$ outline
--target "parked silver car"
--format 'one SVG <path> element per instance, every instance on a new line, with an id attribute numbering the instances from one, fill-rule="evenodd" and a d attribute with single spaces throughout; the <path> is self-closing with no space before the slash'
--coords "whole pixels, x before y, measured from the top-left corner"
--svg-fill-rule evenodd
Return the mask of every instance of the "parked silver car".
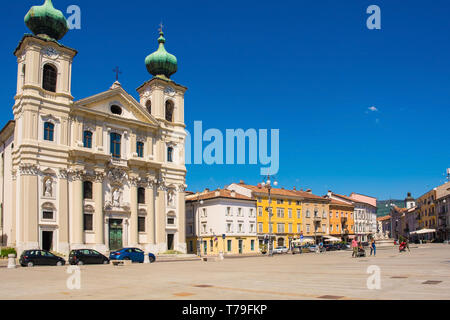
<path id="1" fill-rule="evenodd" d="M 280 246 L 282 247 L 278 247 L 274 249 L 273 248 L 273 253 L 276 254 L 288 253 L 288 248 L 284 246 Z"/>

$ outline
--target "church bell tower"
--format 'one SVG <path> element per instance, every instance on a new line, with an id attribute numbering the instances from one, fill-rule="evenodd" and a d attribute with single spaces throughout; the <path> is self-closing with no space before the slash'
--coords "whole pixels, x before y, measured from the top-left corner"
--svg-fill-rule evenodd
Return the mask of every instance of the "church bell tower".
<path id="1" fill-rule="evenodd" d="M 73 102 L 71 91 L 71 83 L 72 61 L 78 51 L 65 46 L 59 42 L 69 30 L 67 21 L 60 10 L 55 9 L 51 0 L 46 0 L 42 6 L 33 6 L 25 16 L 24 21 L 33 34 L 25 34 L 14 52 L 18 65 L 17 88 L 13 109 L 15 124 L 13 158 L 14 211 L 16 215 L 15 241 L 19 251 L 41 247 L 52 246 L 67 249 L 69 245 L 67 222 L 68 217 L 67 180 L 66 170 L 69 156 L 70 119 L 69 115 Z M 51 219 L 43 219 L 43 212 L 49 212 L 53 212 Z M 55 223 L 48 222 L 47 226 L 45 220 L 51 220 Z"/>

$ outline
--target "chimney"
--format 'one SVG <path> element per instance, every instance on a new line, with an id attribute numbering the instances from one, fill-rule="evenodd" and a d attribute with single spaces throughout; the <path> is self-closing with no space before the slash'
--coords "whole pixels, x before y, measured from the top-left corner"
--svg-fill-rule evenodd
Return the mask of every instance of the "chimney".
<path id="1" fill-rule="evenodd" d="M 327 197 L 330 198 L 331 198 L 332 194 L 332 191 L 329 190 L 327 194 Z"/>
<path id="2" fill-rule="evenodd" d="M 201 193 L 203 194 L 205 194 L 211 191 L 207 188 L 205 188 L 205 190 Z"/>
<path id="3" fill-rule="evenodd" d="M 296 187 L 294 185 L 293 190 L 296 191 Z"/>
<path id="4" fill-rule="evenodd" d="M 260 190 L 262 186 L 261 183 L 258 183 L 257 187 L 258 187 Z"/>
<path id="5" fill-rule="evenodd" d="M 312 190 L 311 189 L 307 189 L 306 192 L 312 194 Z"/>
<path id="6" fill-rule="evenodd" d="M 242 185 L 244 185 L 246 183 L 242 180 L 240 180 L 239 184 Z"/>
<path id="7" fill-rule="evenodd" d="M 220 189 L 217 189 L 215 192 L 215 196 L 220 196 Z"/>

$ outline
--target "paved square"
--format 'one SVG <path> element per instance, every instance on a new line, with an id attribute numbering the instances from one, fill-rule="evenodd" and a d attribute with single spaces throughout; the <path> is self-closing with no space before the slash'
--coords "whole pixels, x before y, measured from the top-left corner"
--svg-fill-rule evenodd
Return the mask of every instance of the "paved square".
<path id="1" fill-rule="evenodd" d="M 149 265 L 137 264 L 131 266 L 115 267 L 111 265 L 81 266 L 81 290 L 68 290 L 66 283 L 68 278 L 67 267 L 43 267 L 8 269 L 0 267 L 0 299 L 180 299 L 184 300 L 209 299 L 237 300 L 244 299 L 256 300 L 275 299 L 335 299 L 339 300 L 358 299 L 450 299 L 450 245 L 434 244 L 412 248 L 410 253 L 398 254 L 398 248 L 379 249 L 376 257 L 353 259 L 349 251 L 328 252 L 322 254 L 282 255 L 232 259 L 216 262 L 189 261 L 185 262 L 162 262 Z M 367 289 L 368 266 L 377 265 L 381 271 L 381 290 L 371 290 Z"/>

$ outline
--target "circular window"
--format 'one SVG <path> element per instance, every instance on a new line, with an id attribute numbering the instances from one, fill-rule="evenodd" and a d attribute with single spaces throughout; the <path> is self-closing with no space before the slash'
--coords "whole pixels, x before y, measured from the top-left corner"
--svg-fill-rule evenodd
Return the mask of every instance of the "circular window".
<path id="1" fill-rule="evenodd" d="M 111 111 L 113 114 L 120 115 L 122 114 L 122 108 L 116 105 L 112 105 L 111 107 Z"/>

